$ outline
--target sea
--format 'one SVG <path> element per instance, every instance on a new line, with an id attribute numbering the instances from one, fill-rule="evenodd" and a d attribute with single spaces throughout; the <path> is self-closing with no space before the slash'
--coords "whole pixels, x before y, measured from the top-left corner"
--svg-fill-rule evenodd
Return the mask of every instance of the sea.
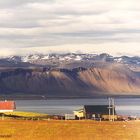
<path id="1" fill-rule="evenodd" d="M 16 100 L 16 109 L 17 111 L 21 111 L 45 113 L 52 115 L 60 115 L 69 114 L 73 113 L 74 110 L 77 110 L 83 108 L 84 105 L 108 105 L 108 99 L 106 98 L 95 98 L 93 99 L 57 99 L 39 100 Z M 115 103 L 116 113 L 119 115 L 135 116 L 140 117 L 140 98 L 115 98 Z"/>

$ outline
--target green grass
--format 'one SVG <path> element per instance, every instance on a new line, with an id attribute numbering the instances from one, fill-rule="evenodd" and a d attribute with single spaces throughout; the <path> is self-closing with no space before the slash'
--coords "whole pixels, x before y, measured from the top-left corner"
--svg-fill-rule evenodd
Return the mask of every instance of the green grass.
<path id="1" fill-rule="evenodd" d="M 15 111 L 13 112 L 7 112 L 3 114 L 8 115 L 10 115 L 24 117 L 40 117 L 47 116 L 47 114 L 38 113 L 30 112 L 23 112 L 19 111 Z"/>

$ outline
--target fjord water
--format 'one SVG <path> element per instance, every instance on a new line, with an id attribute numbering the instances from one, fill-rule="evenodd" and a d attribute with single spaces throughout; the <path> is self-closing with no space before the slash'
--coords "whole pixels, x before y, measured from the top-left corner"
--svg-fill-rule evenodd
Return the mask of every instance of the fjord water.
<path id="1" fill-rule="evenodd" d="M 67 99 L 59 100 L 61 99 L 53 100 L 18 100 L 16 101 L 17 109 L 15 110 L 22 111 L 27 111 L 44 113 L 51 114 L 55 114 L 62 115 L 66 113 L 71 113 L 75 110 L 79 109 L 83 107 L 83 105 L 107 105 L 108 103 L 108 99 L 106 98 L 100 99 L 102 98 L 98 98 L 96 99 Z M 117 114 L 122 115 L 127 115 L 140 116 L 140 98 L 115 98 L 115 105 Z"/>

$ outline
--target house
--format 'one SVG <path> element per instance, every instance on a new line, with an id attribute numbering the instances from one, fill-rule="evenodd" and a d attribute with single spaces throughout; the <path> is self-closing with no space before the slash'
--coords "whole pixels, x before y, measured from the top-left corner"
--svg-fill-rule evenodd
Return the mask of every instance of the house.
<path id="1" fill-rule="evenodd" d="M 107 105 L 86 105 L 82 108 L 84 109 L 82 109 L 74 111 L 75 116 L 77 116 L 79 118 L 91 119 L 100 118 L 105 120 L 114 119 L 115 119 L 116 121 L 117 117 L 115 109 L 114 110 L 114 115 L 112 115 L 113 113 L 111 108 L 110 112 L 110 116 L 109 113 L 109 106 Z"/>
<path id="2" fill-rule="evenodd" d="M 82 109 L 77 110 L 73 111 L 74 115 L 80 119 L 81 117 L 81 119 L 84 118 L 84 110 Z"/>
<path id="3" fill-rule="evenodd" d="M 4 100 L 6 101 L 0 101 L 0 111 L 1 113 L 6 112 L 12 112 L 16 109 L 16 105 L 14 101 L 10 101 Z"/>

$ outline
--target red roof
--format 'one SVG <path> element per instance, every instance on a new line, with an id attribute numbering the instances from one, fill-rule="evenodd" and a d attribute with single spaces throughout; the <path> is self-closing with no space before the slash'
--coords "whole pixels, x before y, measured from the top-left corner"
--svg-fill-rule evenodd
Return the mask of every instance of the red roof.
<path id="1" fill-rule="evenodd" d="M 12 110 L 16 109 L 16 105 L 14 101 L 0 101 L 0 110 Z"/>

